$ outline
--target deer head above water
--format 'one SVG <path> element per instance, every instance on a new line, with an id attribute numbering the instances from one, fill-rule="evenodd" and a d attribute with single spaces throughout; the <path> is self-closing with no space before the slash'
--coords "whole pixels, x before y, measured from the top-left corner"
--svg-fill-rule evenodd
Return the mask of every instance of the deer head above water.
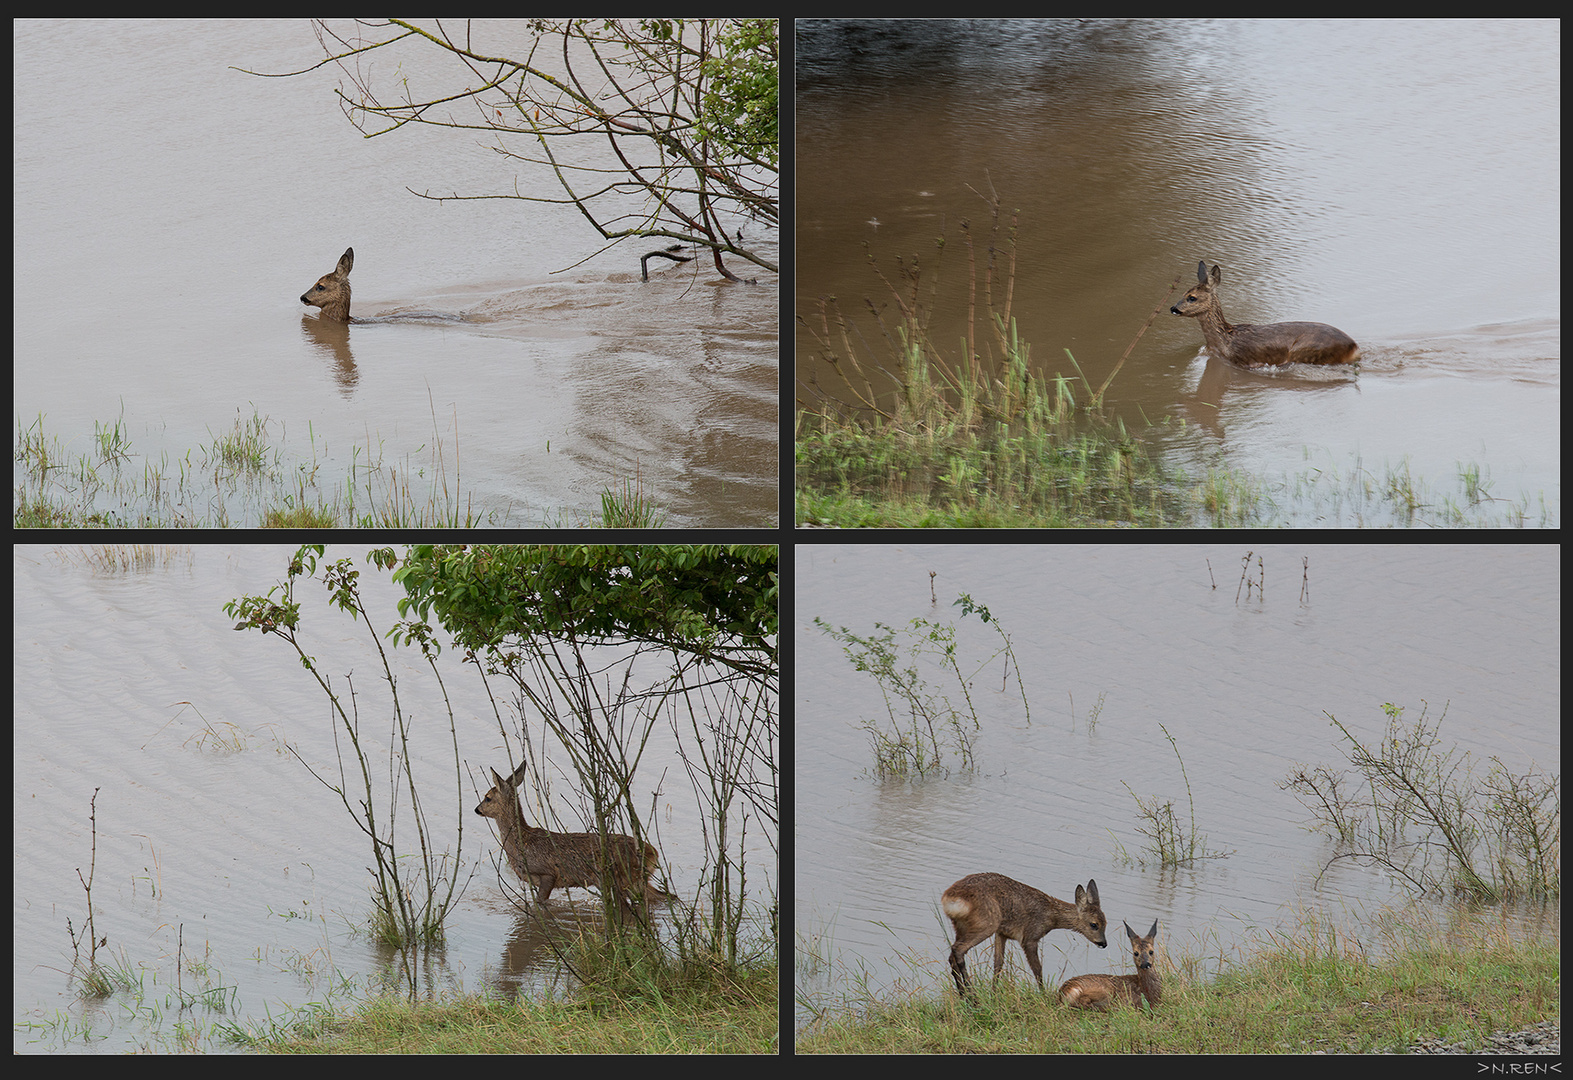
<path id="1" fill-rule="evenodd" d="M 351 288 L 348 278 L 354 262 L 353 248 L 348 248 L 340 258 L 334 271 L 321 277 L 300 299 L 304 305 L 321 307 L 323 319 L 338 322 L 348 323 L 356 321 L 350 317 Z"/>

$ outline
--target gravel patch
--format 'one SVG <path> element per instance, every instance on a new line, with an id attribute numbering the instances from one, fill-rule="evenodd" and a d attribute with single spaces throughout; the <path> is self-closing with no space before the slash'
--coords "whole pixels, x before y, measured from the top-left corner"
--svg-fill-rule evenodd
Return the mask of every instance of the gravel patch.
<path id="1" fill-rule="evenodd" d="M 1407 1048 L 1407 1052 L 1413 1054 L 1528 1055 L 1560 1055 L 1560 1020 L 1544 1022 L 1520 1031 L 1494 1033 L 1481 1048 L 1470 1050 L 1459 1044 L 1449 1044 L 1440 1039 L 1425 1040 Z"/>

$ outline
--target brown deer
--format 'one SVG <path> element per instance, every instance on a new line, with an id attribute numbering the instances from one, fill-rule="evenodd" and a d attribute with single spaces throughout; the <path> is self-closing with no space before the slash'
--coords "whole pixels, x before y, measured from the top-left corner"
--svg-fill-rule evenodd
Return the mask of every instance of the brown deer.
<path id="1" fill-rule="evenodd" d="M 1053 929 L 1074 929 L 1103 949 L 1107 944 L 1105 936 L 1106 919 L 1101 909 L 1096 882 L 1090 879 L 1086 887 L 1076 885 L 1075 904 L 1067 903 L 1001 874 L 979 873 L 962 878 L 942 893 L 942 907 L 956 929 L 956 939 L 950 950 L 950 965 L 959 992 L 965 997 L 970 991 L 964 958 L 968 950 L 994 936 L 994 972 L 996 980 L 1003 968 L 1006 939 L 1019 940 L 1039 988 L 1044 988 L 1038 947 L 1040 939 Z"/>
<path id="2" fill-rule="evenodd" d="M 347 278 L 354 264 L 354 248 L 348 248 L 340 258 L 334 271 L 320 278 L 300 299 L 304 305 L 321 307 L 321 317 L 326 320 L 347 323 L 358 321 L 350 317 L 351 287 Z"/>
<path id="3" fill-rule="evenodd" d="M 1065 982 L 1059 989 L 1059 999 L 1070 1007 L 1105 1010 L 1119 1004 L 1139 1005 L 1144 999 L 1150 1008 L 1156 1008 L 1161 1001 L 1162 991 L 1161 981 L 1155 967 L 1156 936 L 1158 927 L 1156 919 L 1147 937 L 1139 936 L 1125 924 L 1132 945 L 1137 974 L 1116 976 L 1093 974 L 1077 976 Z"/>
<path id="4" fill-rule="evenodd" d="M 1217 289 L 1221 281 L 1220 267 L 1213 265 L 1210 278 L 1204 261 L 1198 264 L 1198 283 L 1170 310 L 1175 315 L 1198 318 L 1210 356 L 1248 368 L 1298 363 L 1321 365 L 1354 364 L 1360 357 L 1360 347 L 1347 334 L 1327 324 L 1308 322 L 1291 322 L 1255 325 L 1231 325 L 1225 319 Z"/>
<path id="5" fill-rule="evenodd" d="M 512 868 L 521 880 L 535 887 L 535 903 L 543 907 L 554 888 L 602 887 L 603 837 L 598 833 L 558 833 L 531 826 L 524 820 L 516 789 L 527 771 L 523 762 L 506 781 L 490 769 L 494 784 L 475 809 L 476 814 L 494 819 L 499 825 L 502 847 Z M 629 895 L 639 895 L 646 901 L 675 899 L 672 895 L 656 888 L 648 880 L 658 867 L 658 852 L 648 841 L 640 845 L 630 836 L 608 833 L 604 838 L 610 882 L 623 915 L 631 915 Z"/>

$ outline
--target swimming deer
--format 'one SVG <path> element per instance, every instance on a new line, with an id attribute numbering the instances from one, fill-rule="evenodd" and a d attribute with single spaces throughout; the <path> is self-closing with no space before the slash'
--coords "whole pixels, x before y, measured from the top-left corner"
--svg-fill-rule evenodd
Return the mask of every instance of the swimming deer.
<path id="1" fill-rule="evenodd" d="M 1107 944 L 1105 937 L 1106 918 L 1101 910 L 1096 882 L 1090 879 L 1086 887 L 1076 885 L 1075 904 L 1067 903 L 1001 874 L 979 873 L 962 878 L 942 893 L 942 907 L 956 929 L 956 939 L 950 950 L 950 965 L 959 992 L 965 997 L 970 991 L 964 960 L 967 950 L 994 936 L 994 972 L 997 979 L 1003 967 L 1006 939 L 1019 940 L 1040 990 L 1044 987 L 1038 948 L 1040 939 L 1054 929 L 1074 929 L 1103 949 Z"/>
<path id="2" fill-rule="evenodd" d="M 321 307 L 321 317 L 326 320 L 347 323 L 358 321 L 350 317 L 351 288 L 347 278 L 354 264 L 353 248 L 348 248 L 340 258 L 334 271 L 320 278 L 300 299 L 304 305 Z"/>
<path id="3" fill-rule="evenodd" d="M 473 812 L 497 821 L 503 849 L 513 870 L 522 881 L 535 886 L 535 903 L 542 906 L 555 888 L 601 887 L 603 836 L 598 833 L 559 833 L 531 826 L 524 819 L 516 790 L 523 778 L 527 767 L 522 763 L 506 781 L 490 769 L 494 784 Z M 611 885 L 624 916 L 631 914 L 629 894 L 641 894 L 645 901 L 675 899 L 672 895 L 656 888 L 648 880 L 658 867 L 658 851 L 647 841 L 640 846 L 632 836 L 607 834 L 604 840 Z"/>
<path id="4" fill-rule="evenodd" d="M 1077 976 L 1065 982 L 1059 989 L 1059 999 L 1070 1007 L 1105 1010 L 1117 1004 L 1139 1005 L 1144 999 L 1152 1009 L 1160 1003 L 1162 994 L 1161 982 L 1155 967 L 1155 942 L 1158 926 L 1156 919 L 1147 937 L 1138 936 L 1126 922 L 1125 927 L 1132 944 L 1137 974 L 1116 976 L 1093 974 Z"/>
<path id="5" fill-rule="evenodd" d="M 1360 358 L 1360 347 L 1347 334 L 1327 324 L 1308 322 L 1291 322 L 1256 325 L 1231 325 L 1225 319 L 1217 289 L 1221 281 L 1220 267 L 1213 265 L 1209 279 L 1205 262 L 1198 262 L 1198 282 L 1170 311 L 1175 315 L 1198 318 L 1210 356 L 1249 368 L 1296 363 L 1323 365 L 1353 364 Z"/>

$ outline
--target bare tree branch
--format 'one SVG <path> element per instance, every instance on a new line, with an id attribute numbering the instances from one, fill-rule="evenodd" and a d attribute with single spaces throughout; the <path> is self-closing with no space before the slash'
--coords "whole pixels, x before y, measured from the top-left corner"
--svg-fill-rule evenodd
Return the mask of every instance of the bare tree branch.
<path id="1" fill-rule="evenodd" d="M 629 237 L 661 237 L 710 251 L 717 273 L 735 281 L 722 256 L 733 256 L 778 273 L 756 241 L 780 223 L 777 126 L 778 22 L 761 20 L 527 20 L 531 44 L 523 58 L 490 55 L 474 49 L 468 22 L 460 41 L 439 19 L 431 30 L 407 21 L 359 22 L 353 40 L 342 36 L 321 20 L 314 24 L 327 59 L 343 69 L 351 86 L 336 89 L 347 118 L 369 139 L 414 123 L 492 133 L 494 153 L 551 170 L 563 194 L 551 197 L 522 192 L 516 179 L 512 192 L 435 195 L 429 191 L 411 193 L 438 201 L 500 198 L 573 205 L 610 246 Z M 394 100 L 385 100 L 373 86 L 371 54 L 406 40 L 445 51 L 460 62 L 467 82 L 464 89 L 419 100 L 399 67 Z M 567 155 L 567 141 L 584 135 L 605 143 L 598 161 L 580 151 Z M 547 71 L 535 58 L 549 44 L 561 71 Z M 458 116 L 452 106 L 467 99 L 473 103 L 474 117 Z M 525 153 L 512 144 L 519 138 L 534 142 L 535 151 Z M 744 222 L 757 225 L 745 239 Z"/>

